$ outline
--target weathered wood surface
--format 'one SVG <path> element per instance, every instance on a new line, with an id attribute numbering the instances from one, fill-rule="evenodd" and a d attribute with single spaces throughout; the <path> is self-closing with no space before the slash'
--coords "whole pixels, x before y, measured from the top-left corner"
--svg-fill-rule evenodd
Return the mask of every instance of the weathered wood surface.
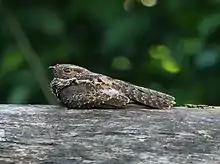
<path id="1" fill-rule="evenodd" d="M 48 163 L 71 164 L 77 163 L 84 164 L 92 163 L 97 164 L 171 164 L 191 163 L 200 164 L 220 163 L 220 110 L 214 109 L 207 110 L 195 109 L 176 109 L 163 111 L 161 110 L 151 110 L 145 109 L 131 110 L 68 110 L 53 106 L 32 105 L 0 105 L 0 163 Z"/>

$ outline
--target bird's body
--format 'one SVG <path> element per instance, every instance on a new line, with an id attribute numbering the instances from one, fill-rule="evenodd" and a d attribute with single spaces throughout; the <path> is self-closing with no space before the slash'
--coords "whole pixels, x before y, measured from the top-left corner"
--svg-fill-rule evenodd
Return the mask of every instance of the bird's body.
<path id="1" fill-rule="evenodd" d="M 164 109 L 168 109 L 172 107 L 175 103 L 175 98 L 167 94 L 150 89 L 134 85 L 127 82 L 112 78 L 108 76 L 92 72 L 82 67 L 77 66 L 68 64 L 59 64 L 52 67 L 54 76 L 54 78 L 51 82 L 52 91 L 56 96 L 60 102 L 61 102 L 68 108 L 97 108 L 101 107 L 106 108 L 126 108 L 130 104 L 137 104 L 146 106 L 154 108 Z"/>

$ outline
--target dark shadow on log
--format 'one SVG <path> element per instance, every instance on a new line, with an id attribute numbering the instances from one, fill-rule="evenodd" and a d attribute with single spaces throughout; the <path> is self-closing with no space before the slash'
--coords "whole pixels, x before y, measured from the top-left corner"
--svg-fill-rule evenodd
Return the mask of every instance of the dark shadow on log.
<path id="1" fill-rule="evenodd" d="M 206 163 L 220 163 L 220 110 L 214 109 L 207 110 L 195 109 L 177 108 L 170 110 L 158 110 L 140 109 L 136 110 L 132 109 L 126 110 L 68 110 L 53 106 L 32 105 L 0 105 L 0 163 L 49 163 L 70 164 L 75 163 L 86 164 L 90 163 L 99 164 L 159 164 Z"/>

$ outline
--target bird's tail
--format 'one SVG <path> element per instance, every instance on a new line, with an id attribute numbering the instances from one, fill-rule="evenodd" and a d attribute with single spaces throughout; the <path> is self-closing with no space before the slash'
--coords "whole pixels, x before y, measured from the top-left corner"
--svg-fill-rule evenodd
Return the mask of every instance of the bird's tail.
<path id="1" fill-rule="evenodd" d="M 145 105 L 153 108 L 164 109 L 168 109 L 172 107 L 176 102 L 175 103 L 175 99 L 173 96 L 160 92 L 151 89 L 135 86 L 130 88 L 130 94 L 126 95 L 132 100 Z"/>

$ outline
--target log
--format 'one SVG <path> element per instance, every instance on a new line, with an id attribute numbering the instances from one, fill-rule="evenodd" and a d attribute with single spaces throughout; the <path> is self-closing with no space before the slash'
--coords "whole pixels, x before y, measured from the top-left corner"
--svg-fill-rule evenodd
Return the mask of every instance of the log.
<path id="1" fill-rule="evenodd" d="M 208 163 L 220 163 L 220 110 L 216 109 L 200 109 L 174 108 L 170 110 L 140 109 L 123 109 L 119 110 L 103 109 L 79 110 L 68 110 L 62 107 L 46 105 L 0 105 L 0 163 L 46 163 L 69 164 L 75 163 L 86 164 L 90 163 L 99 164 L 155 164 Z"/>

